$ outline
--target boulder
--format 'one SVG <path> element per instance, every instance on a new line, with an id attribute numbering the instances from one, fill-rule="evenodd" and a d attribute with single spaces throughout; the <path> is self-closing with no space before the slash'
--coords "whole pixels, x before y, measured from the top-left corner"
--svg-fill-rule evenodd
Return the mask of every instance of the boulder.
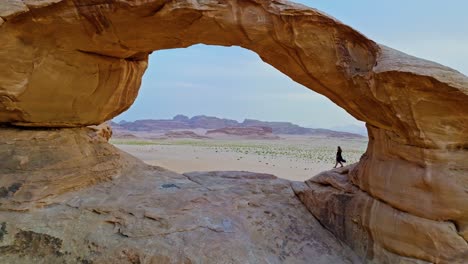
<path id="1" fill-rule="evenodd" d="M 458 232 L 456 224 L 450 221 L 438 221 L 419 217 L 397 209 L 388 204 L 369 195 L 352 184 L 348 172 L 331 171 L 322 173 L 304 183 L 294 183 L 293 188 L 300 199 L 317 219 L 336 236 L 347 243 L 360 255 L 371 261 L 378 263 L 420 263 L 420 259 L 429 263 L 465 263 L 468 258 L 468 249 L 466 241 Z M 339 174 L 341 179 L 336 180 Z"/>
<path id="2" fill-rule="evenodd" d="M 141 162 L 127 154 L 121 152 L 113 146 L 107 143 L 106 139 L 100 136 L 92 128 L 26 130 L 14 128 L 2 128 L 0 132 L 0 194 L 0 220 L 4 210 L 24 211 L 34 207 L 32 203 L 46 206 L 48 200 L 74 190 L 88 187 L 104 181 L 111 181 L 115 178 L 127 173 L 136 166 L 140 166 Z"/>

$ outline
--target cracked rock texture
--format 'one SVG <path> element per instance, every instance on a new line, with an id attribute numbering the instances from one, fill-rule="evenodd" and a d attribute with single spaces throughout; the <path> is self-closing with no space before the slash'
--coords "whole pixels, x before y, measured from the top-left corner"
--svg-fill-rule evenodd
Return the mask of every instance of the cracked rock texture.
<path id="1" fill-rule="evenodd" d="M 325 227 L 333 232 L 335 236 L 344 241 L 349 245 L 360 255 L 375 261 L 385 263 L 466 263 L 468 256 L 467 243 L 457 232 L 457 228 L 453 222 L 447 221 L 436 221 L 416 216 L 392 207 L 385 203 L 376 199 L 362 191 L 351 183 L 349 174 L 355 165 L 322 173 L 303 183 L 293 183 L 293 189 L 301 200 L 311 212 Z"/>
<path id="2" fill-rule="evenodd" d="M 468 248 L 468 106 L 468 78 L 459 72 L 436 63 L 416 58 L 373 42 L 355 30 L 314 9 L 280 0 L 51 0 L 6 0 L 0 6 L 0 123 L 5 124 L 0 141 L 2 160 L 0 190 L 7 198 L 2 207 L 24 210 L 27 206 L 21 202 L 41 198 L 51 199 L 56 195 L 91 186 L 104 178 L 109 180 L 125 172 L 127 164 L 112 152 L 103 139 L 93 147 L 87 144 L 80 148 L 84 133 L 76 132 L 82 127 L 100 124 L 127 109 L 135 100 L 150 53 L 157 50 L 186 47 L 199 43 L 228 46 L 237 45 L 258 53 L 261 58 L 299 83 L 324 95 L 358 119 L 366 122 L 369 133 L 369 147 L 359 163 L 351 170 L 346 178 L 334 176 L 323 182 L 333 182 L 333 190 L 353 194 L 352 203 L 372 221 L 361 230 L 372 235 L 373 251 L 369 253 L 364 234 L 361 241 L 338 236 L 349 243 L 360 243 L 365 250 L 352 247 L 372 261 L 387 262 L 384 251 L 406 258 L 432 262 L 465 262 Z M 77 127 L 78 130 L 37 131 L 39 140 L 31 133 L 32 140 L 28 140 L 28 131 L 15 133 L 7 127 L 12 125 L 27 127 Z M 347 221 L 330 221 L 317 211 L 310 209 L 335 234 L 348 233 Z M 340 204 L 342 195 L 329 195 L 330 202 L 320 199 L 310 199 L 316 207 L 325 209 L 330 204 Z M 48 134 L 54 135 L 50 149 L 40 141 Z M 20 186 L 15 180 L 27 177 L 29 184 Z M 314 193 L 322 193 L 323 184 L 308 186 L 317 189 Z M 435 229 L 443 241 L 440 245 L 433 235 Z M 19 238 L 36 237 L 28 232 Z M 63 131 L 63 142 L 55 141 Z M 73 188 L 64 187 L 76 182 L 80 183 Z M 379 225 L 388 229 L 375 229 Z"/>
<path id="3" fill-rule="evenodd" d="M 16 178 L 9 178 L 8 189 L 0 191 L 0 263 L 211 263 L 359 263 L 360 259 L 346 245 L 342 244 L 313 217 L 296 196 L 291 187 L 291 182 L 277 178 L 273 175 L 244 172 L 218 172 L 190 173 L 182 175 L 157 167 L 146 165 L 108 145 L 104 147 L 94 141 L 88 129 L 69 129 L 51 137 L 63 140 L 63 145 L 81 143 L 73 147 L 67 146 L 62 147 L 84 151 L 92 149 L 94 156 L 99 156 L 125 164 L 118 173 L 113 172 L 110 177 L 102 177 L 104 168 L 93 166 L 94 160 L 79 160 L 80 155 L 70 155 L 69 161 L 77 165 L 87 164 L 90 168 L 88 173 L 75 176 L 70 165 L 70 174 L 75 180 L 69 180 L 62 176 L 63 170 L 58 172 L 50 169 L 53 164 L 64 166 L 64 160 L 56 160 L 35 169 L 36 174 L 16 174 Z M 51 139 L 37 136 L 36 141 L 51 143 Z M 29 132 L 31 137 L 39 131 L 21 131 L 19 137 Z M 10 173 L 16 173 L 20 169 L 13 165 L 9 167 Z M 85 183 L 84 178 L 94 180 L 93 184 Z M 65 155 L 60 148 L 55 148 L 56 153 Z"/>

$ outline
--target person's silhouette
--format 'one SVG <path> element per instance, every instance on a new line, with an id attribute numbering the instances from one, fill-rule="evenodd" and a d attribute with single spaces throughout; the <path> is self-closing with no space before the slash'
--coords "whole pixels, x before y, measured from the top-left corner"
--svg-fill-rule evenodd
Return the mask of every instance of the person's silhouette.
<path id="1" fill-rule="evenodd" d="M 342 162 L 346 163 L 346 160 L 343 159 L 342 154 L 342 150 L 340 146 L 338 146 L 337 151 L 336 158 L 336 162 L 334 168 L 336 168 L 338 164 L 340 164 L 342 168 L 343 166 Z"/>

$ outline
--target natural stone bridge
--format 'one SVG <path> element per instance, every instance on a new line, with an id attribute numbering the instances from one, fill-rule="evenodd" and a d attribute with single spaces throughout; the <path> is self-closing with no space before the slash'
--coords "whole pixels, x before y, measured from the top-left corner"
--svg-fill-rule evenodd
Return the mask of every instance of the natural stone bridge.
<path id="1" fill-rule="evenodd" d="M 81 233 L 85 223 L 92 223 L 84 213 L 68 226 L 55 225 L 56 229 L 41 237 L 38 232 L 47 230 L 49 218 L 61 216 L 51 205 L 61 204 L 60 210 L 76 208 L 114 216 L 106 222 L 128 227 L 128 221 L 93 199 L 92 207 L 79 197 L 96 195 L 106 200 L 98 186 L 120 181 L 126 177 L 136 177 L 135 168 L 141 168 L 140 174 L 147 175 L 152 170 L 116 150 L 84 126 L 101 124 L 129 108 L 135 100 L 151 52 L 164 49 L 187 47 L 198 43 L 227 46 L 236 45 L 256 52 L 262 59 L 299 83 L 327 97 L 358 119 L 366 122 L 369 134 L 369 146 L 359 163 L 348 171 L 325 173 L 304 184 L 296 183 L 292 185 L 296 194 L 323 225 L 365 259 L 380 263 L 411 263 L 419 261 L 442 263 L 464 263 L 468 257 L 468 78 L 456 71 L 441 65 L 413 57 L 373 42 L 355 30 L 314 9 L 279 0 L 9 0 L 0 4 L 0 122 L 4 125 L 0 130 L 0 225 L 0 251 L 22 259 L 28 254 L 47 259 L 52 255 L 59 259 L 64 257 L 64 249 L 52 237 L 61 237 L 66 248 L 70 234 Z M 21 241 L 48 242 L 33 252 L 22 248 Z M 87 246 L 86 256 L 105 251 L 102 244 L 94 242 Z M 185 262 L 184 258 L 173 258 L 169 250 L 160 260 Z M 38 221 L 30 227 L 26 221 L 13 224 L 19 218 Z M 126 256 L 130 261 L 138 254 L 127 251 Z M 119 232 L 125 236 L 135 235 L 120 228 Z M 68 248 L 68 254 L 84 257 Z M 124 195 L 129 190 L 113 190 Z M 108 207 L 123 206 L 116 202 Z M 123 246 L 116 242 L 108 247 Z M 223 221 L 223 229 L 230 226 Z M 160 219 L 149 214 L 149 219 Z"/>

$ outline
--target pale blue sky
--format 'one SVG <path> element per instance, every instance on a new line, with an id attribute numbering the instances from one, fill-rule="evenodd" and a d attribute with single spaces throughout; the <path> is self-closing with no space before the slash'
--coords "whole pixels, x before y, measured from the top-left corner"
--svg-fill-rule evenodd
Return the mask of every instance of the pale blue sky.
<path id="1" fill-rule="evenodd" d="M 329 127 L 359 123 L 353 117 L 324 97 L 309 90 L 293 81 L 272 67 L 261 61 L 255 53 L 238 47 L 224 47 L 197 45 L 184 49 L 159 51 L 151 54 L 149 68 L 145 74 L 139 96 L 131 109 L 117 117 L 117 121 L 124 120 L 170 118 L 177 114 L 185 114 L 189 116 L 204 114 L 235 119 L 241 121 L 245 118 L 252 118 L 273 121 L 289 121 L 309 127 Z M 313 0 L 296 1 L 326 12 L 358 30 L 373 40 L 416 56 L 435 61 L 456 69 L 468 75 L 468 17 L 465 13 L 468 9 L 468 1 L 464 0 L 397 0 L 387 1 L 365 0 Z"/>

